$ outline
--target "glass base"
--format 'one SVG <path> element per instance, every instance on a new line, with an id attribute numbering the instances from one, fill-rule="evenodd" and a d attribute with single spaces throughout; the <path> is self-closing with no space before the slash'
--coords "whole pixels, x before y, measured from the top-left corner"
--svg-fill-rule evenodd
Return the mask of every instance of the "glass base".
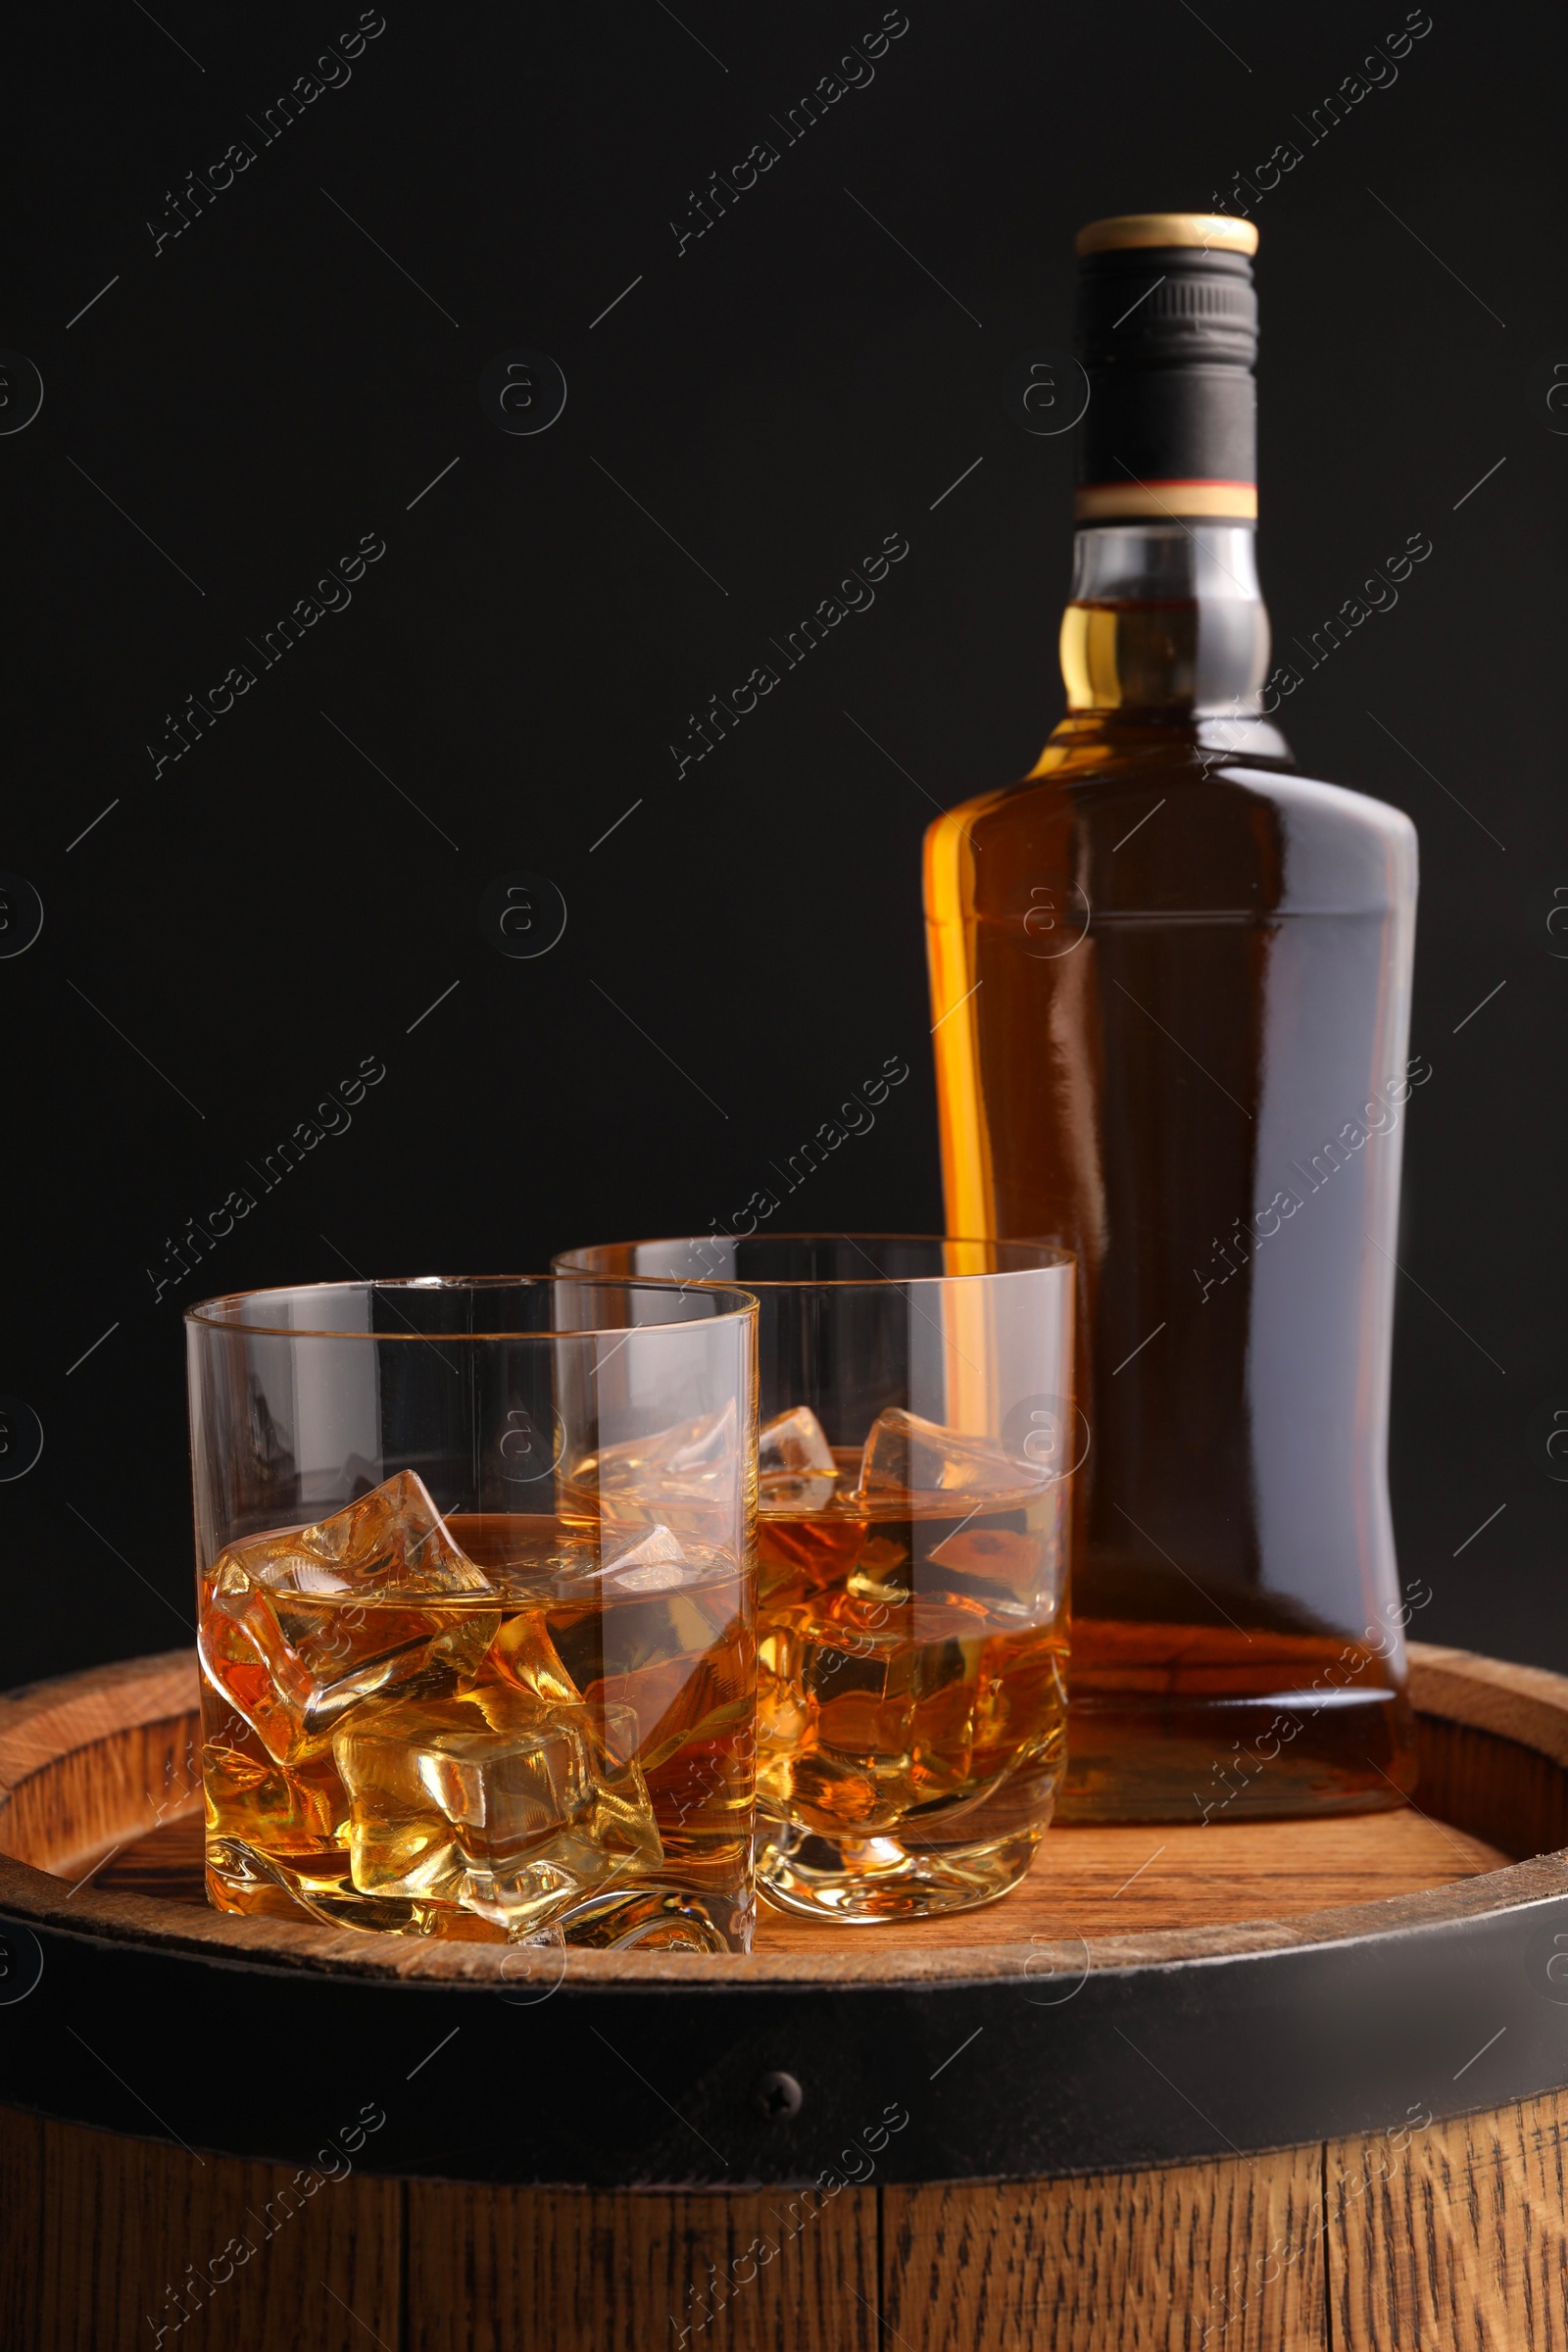
<path id="1" fill-rule="evenodd" d="M 906 1847 L 894 1838 L 845 1838 L 784 1829 L 774 1830 L 760 1853 L 757 1889 L 775 1909 L 846 1925 L 876 1925 L 962 1911 L 998 1900 L 1025 1878 L 1046 1826 L 1042 1823 L 1006 1838 L 937 1847 Z"/>
<path id="2" fill-rule="evenodd" d="M 607 1889 L 563 1912 L 554 1932 L 571 1948 L 661 1950 L 696 1953 L 745 1952 L 751 1949 L 755 1926 L 755 1897 L 656 1886 Z"/>
<path id="3" fill-rule="evenodd" d="M 466 1908 L 432 1900 L 366 1895 L 353 1888 L 347 1855 L 335 1850 L 312 1856 L 278 1857 L 241 1839 L 222 1838 L 208 1841 L 206 1879 L 208 1898 L 215 1908 L 243 1915 L 313 1919 L 328 1927 L 403 1936 L 431 1936 L 513 1946 L 719 1953 L 750 1950 L 755 1927 L 755 1899 L 749 1891 L 727 1893 L 662 1885 L 610 1885 L 572 1902 L 550 1919 L 520 1925 L 514 1933 Z"/>

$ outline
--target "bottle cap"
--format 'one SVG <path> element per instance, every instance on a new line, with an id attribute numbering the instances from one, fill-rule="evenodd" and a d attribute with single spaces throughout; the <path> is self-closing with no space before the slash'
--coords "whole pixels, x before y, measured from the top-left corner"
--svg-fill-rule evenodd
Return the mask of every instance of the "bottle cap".
<path id="1" fill-rule="evenodd" d="M 1257 352 L 1257 318 L 1250 264 L 1259 238 L 1254 224 L 1223 216 L 1147 213 L 1094 222 L 1079 233 L 1078 349 L 1092 388 L 1081 443 L 1076 514 L 1079 524 L 1167 518 L 1255 519 L 1255 389 L 1251 371 Z"/>
<path id="2" fill-rule="evenodd" d="M 1161 213 L 1119 216 L 1092 222 L 1079 231 L 1074 246 L 1079 257 L 1105 251 L 1151 248 L 1195 248 L 1235 252 L 1250 257 L 1257 251 L 1258 231 L 1253 223 L 1225 215 Z"/>

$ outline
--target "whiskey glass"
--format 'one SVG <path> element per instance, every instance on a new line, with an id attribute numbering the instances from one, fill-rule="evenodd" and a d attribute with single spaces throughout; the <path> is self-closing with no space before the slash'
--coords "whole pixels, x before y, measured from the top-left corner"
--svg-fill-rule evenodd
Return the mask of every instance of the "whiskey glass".
<path id="1" fill-rule="evenodd" d="M 220 1909 L 299 1917 L 358 1931 L 519 1943 L 747 1950 L 754 1924 L 756 1301 L 740 1290 L 546 1277 L 336 1283 L 213 1298 L 187 1313 L 209 1897 Z"/>
<path id="2" fill-rule="evenodd" d="M 961 1910 L 1001 1897 L 1025 1875 L 1051 1816 L 1064 1758 L 1069 1488 L 1081 1425 L 1072 1401 L 1073 1260 L 1047 1245 L 870 1235 L 762 1236 L 629 1243 L 567 1252 L 557 1266 L 597 1274 L 740 1283 L 760 1298 L 759 1887 L 777 1907 L 857 1926 Z"/>

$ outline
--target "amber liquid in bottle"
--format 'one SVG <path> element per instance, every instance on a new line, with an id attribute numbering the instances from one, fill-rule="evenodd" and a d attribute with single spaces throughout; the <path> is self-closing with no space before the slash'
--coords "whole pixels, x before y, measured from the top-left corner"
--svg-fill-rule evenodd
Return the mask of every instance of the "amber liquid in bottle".
<path id="1" fill-rule="evenodd" d="M 1364 797 L 1300 778 L 1258 703 L 1269 644 L 1249 524 L 1172 521 L 1084 529 L 1060 647 L 1070 709 L 1028 778 L 946 813 L 926 836 L 926 900 L 949 1230 L 1057 1241 L 1079 1256 L 1081 1464 L 1076 1483 L 1069 1767 L 1059 1817 L 1202 1820 L 1373 1808 L 1397 1802 L 1415 1775 L 1384 1456 L 1394 1253 L 1404 1107 L 1424 1066 L 1406 1061 L 1416 842 L 1403 814 Z"/>

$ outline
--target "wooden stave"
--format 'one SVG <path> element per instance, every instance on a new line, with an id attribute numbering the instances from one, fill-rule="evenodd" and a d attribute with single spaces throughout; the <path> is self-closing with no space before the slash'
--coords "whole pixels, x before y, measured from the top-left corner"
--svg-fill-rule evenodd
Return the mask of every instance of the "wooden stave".
<path id="1" fill-rule="evenodd" d="M 1428 2130 L 1398 2153 L 1357 2137 L 1252 2158 L 1003 2187 L 868 2184 L 818 2210 L 769 2192 L 641 2194 L 463 2187 L 353 2176 L 318 2198 L 170 2342 L 209 2352 L 358 2352 L 371 2336 L 388 2352 L 870 2352 L 894 2339 L 914 2352 L 1562 2352 L 1567 2246 L 1568 2096 L 1554 2095 Z M 122 2352 L 154 2342 L 169 2287 L 272 2202 L 287 2176 L 0 2111 L 0 2343 L 19 2352 Z M 761 2231 L 778 2251 L 737 2293 L 739 2259 Z M 729 2305 L 712 2310 L 714 2271 L 732 2287 Z"/>
<path id="2" fill-rule="evenodd" d="M 484 1946 L 385 1947 L 327 1930 L 196 1913 L 182 1929 L 151 1897 L 62 1888 L 56 1877 L 0 1859 L 0 1914 L 30 1925 L 45 1953 L 49 2007 L 97 2017 L 131 1996 L 180 2022 L 181 2047 L 220 2040 L 238 1974 L 258 2039 L 276 2049 L 351 2047 L 431 2049 L 466 2023 L 511 2040 L 526 2078 L 555 2085 L 555 2108 L 588 2114 L 574 2140 L 443 2147 L 444 2075 L 433 2073 L 361 2169 L 456 2180 L 632 2188 L 679 2181 L 692 2190 L 749 2180 L 793 2187 L 815 2177 L 886 2101 L 908 2105 L 912 2124 L 878 2156 L 884 2182 L 1066 2179 L 1089 2170 L 1161 2166 L 1354 2134 L 1419 2102 L 1442 2118 L 1538 2094 L 1568 2079 L 1568 2028 L 1540 1973 L 1557 1933 L 1568 1938 L 1568 1856 L 1558 1853 L 1425 1894 L 1252 1925 L 1096 1939 L 1094 1970 L 1077 1994 L 1049 2008 L 1083 1955 L 1001 1944 L 984 1954 L 904 1955 L 878 1978 L 872 1937 L 853 1937 L 829 1974 L 792 1954 L 754 1960 L 575 1955 L 557 1997 L 529 2011 L 496 1995 L 499 1954 Z M 309 2163 L 325 2110 L 286 2089 L 248 2100 L 239 2121 L 193 2077 L 160 2088 L 160 2135 L 117 2084 L 135 2045 L 62 2057 L 62 2034 L 8 2034 L 0 2006 L 0 2099 L 84 2126 L 223 2149 L 237 2157 Z M 1568 1680 L 1425 1648 L 1415 1654 L 1417 1703 L 1557 1767 L 1568 1757 Z M 140 1703 L 182 1729 L 189 1653 L 50 1684 L 0 1704 L 0 1783 L 16 1792 L 81 1728 L 85 1684 L 124 1718 Z M 1489 1992 L 1503 2047 L 1481 2074 L 1445 2085 L 1400 2031 L 1419 1993 L 1427 2032 L 1459 2032 Z M 781 2129 L 751 2106 L 757 2081 L 773 2069 L 796 2073 L 808 2090 L 801 2116 Z M 1353 2017 L 1361 2039 L 1349 2052 L 1300 2040 L 1303 2019 Z M 679 2099 L 679 2121 L 627 2083 L 647 2050 Z M 1032 2078 L 1045 2088 L 1022 2119 L 1011 2085 Z M 956 2053 L 985 2034 L 986 2070 L 964 2069 Z M 919 2091 L 949 2074 L 936 2116 Z M 1175 2085 L 1204 2083 L 1203 2114 Z"/>

